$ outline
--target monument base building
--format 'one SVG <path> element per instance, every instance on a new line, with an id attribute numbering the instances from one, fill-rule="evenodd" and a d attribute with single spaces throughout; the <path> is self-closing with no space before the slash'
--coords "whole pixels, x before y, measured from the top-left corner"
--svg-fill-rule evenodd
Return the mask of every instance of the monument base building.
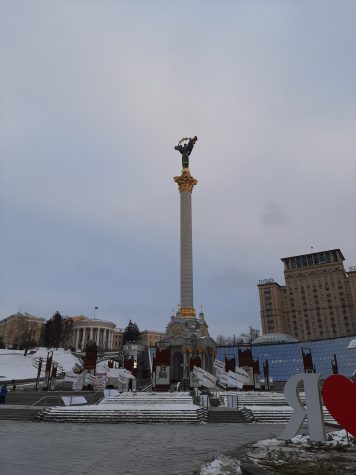
<path id="1" fill-rule="evenodd" d="M 156 373 L 156 386 L 167 383 L 160 381 L 159 374 L 162 365 L 166 365 L 169 369 L 169 384 L 185 381 L 189 386 L 191 383 L 191 375 L 194 366 L 200 367 L 212 374 L 216 348 L 215 342 L 209 335 L 203 312 L 199 313 L 199 317 L 192 317 L 188 318 L 182 316 L 179 309 L 176 314 L 171 316 L 171 319 L 167 326 L 166 337 L 157 344 L 156 357 L 156 366 L 160 367 Z"/>

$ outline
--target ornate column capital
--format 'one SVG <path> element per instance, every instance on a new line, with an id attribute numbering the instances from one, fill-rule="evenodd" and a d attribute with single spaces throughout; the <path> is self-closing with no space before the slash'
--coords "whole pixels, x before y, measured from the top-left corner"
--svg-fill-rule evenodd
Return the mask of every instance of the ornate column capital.
<path id="1" fill-rule="evenodd" d="M 178 184 L 179 190 L 180 192 L 187 191 L 192 192 L 193 188 L 198 182 L 198 180 L 197 180 L 191 176 L 189 168 L 183 168 L 182 170 L 182 174 L 179 176 L 174 177 L 174 181 Z"/>
<path id="2" fill-rule="evenodd" d="M 181 307 L 180 311 L 181 313 L 181 317 L 190 317 L 194 318 L 196 316 L 196 312 L 194 308 L 192 307 Z"/>

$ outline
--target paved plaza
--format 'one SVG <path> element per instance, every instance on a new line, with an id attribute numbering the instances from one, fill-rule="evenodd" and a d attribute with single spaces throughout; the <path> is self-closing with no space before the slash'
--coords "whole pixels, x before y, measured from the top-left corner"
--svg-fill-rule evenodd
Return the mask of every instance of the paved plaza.
<path id="1" fill-rule="evenodd" d="M 123 474 L 147 475 L 190 474 L 199 469 L 200 465 L 210 457 L 239 447 L 247 443 L 280 434 L 283 428 L 279 425 L 241 424 L 154 424 L 150 425 L 130 424 L 72 424 L 1 421 L 0 430 L 0 475 L 60 475 L 98 473 L 102 475 Z"/>

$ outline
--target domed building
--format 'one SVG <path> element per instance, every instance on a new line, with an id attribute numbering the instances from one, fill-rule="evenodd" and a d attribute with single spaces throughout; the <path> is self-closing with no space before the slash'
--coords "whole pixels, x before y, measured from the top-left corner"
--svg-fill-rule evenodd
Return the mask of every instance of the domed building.
<path id="1" fill-rule="evenodd" d="M 107 350 L 113 350 L 114 344 L 114 337 L 117 333 L 116 325 L 112 322 L 108 321 L 92 319 L 82 315 L 71 317 L 72 323 L 72 345 L 76 348 L 85 348 L 86 344 L 90 342 L 94 342 L 101 348 Z"/>

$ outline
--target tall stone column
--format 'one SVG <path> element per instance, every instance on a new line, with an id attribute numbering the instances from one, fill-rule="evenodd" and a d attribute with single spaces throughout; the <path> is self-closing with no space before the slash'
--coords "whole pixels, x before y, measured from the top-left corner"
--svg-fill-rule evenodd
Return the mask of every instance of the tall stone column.
<path id="1" fill-rule="evenodd" d="M 79 329 L 76 329 L 75 332 L 75 349 L 79 348 L 78 347 L 79 341 Z"/>
<path id="2" fill-rule="evenodd" d="M 112 348 L 113 346 L 113 333 L 114 332 L 110 331 L 110 335 L 109 348 L 110 350 L 114 349 Z"/>
<path id="3" fill-rule="evenodd" d="M 193 300 L 193 269 L 192 246 L 192 209 L 191 198 L 193 187 L 199 182 L 191 176 L 189 168 L 183 168 L 182 173 L 179 177 L 174 177 L 174 181 L 178 184 L 180 195 L 180 229 L 181 273 L 180 277 L 181 291 L 181 317 L 195 317 L 195 312 Z"/>

